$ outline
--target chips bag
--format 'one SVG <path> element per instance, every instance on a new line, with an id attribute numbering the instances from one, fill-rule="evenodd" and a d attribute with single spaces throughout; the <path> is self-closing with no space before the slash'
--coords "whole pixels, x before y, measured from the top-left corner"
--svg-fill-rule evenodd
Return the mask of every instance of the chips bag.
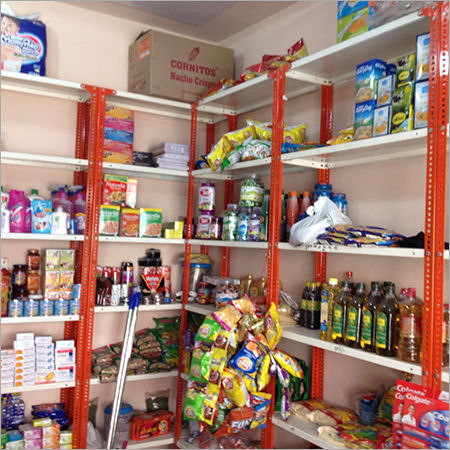
<path id="1" fill-rule="evenodd" d="M 225 368 L 222 377 L 222 384 L 225 394 L 235 405 L 239 407 L 244 406 L 250 406 L 250 398 L 246 386 L 242 377 L 235 369 Z"/>
<path id="2" fill-rule="evenodd" d="M 272 350 L 276 347 L 280 340 L 282 331 L 277 310 L 276 306 L 273 302 L 267 312 L 266 312 L 264 324 L 265 331 L 265 335 L 270 348 Z"/>
<path id="3" fill-rule="evenodd" d="M 257 342 L 253 339 L 248 339 L 242 347 L 229 361 L 229 366 L 235 368 L 245 375 L 255 379 L 257 371 L 262 361 L 263 357 L 263 352 Z"/>
<path id="4" fill-rule="evenodd" d="M 269 369 L 271 363 L 271 359 L 269 354 L 266 354 L 263 358 L 263 360 L 259 368 L 257 375 L 257 386 L 258 390 L 262 391 L 268 384 L 270 380 Z"/>
<path id="5" fill-rule="evenodd" d="M 303 372 L 297 360 L 281 350 L 275 349 L 273 352 L 273 356 L 279 365 L 284 369 L 291 375 L 298 378 L 303 378 Z"/>
<path id="6" fill-rule="evenodd" d="M 183 412 L 184 420 L 199 420 L 202 412 L 203 403 L 205 399 L 205 395 L 197 391 L 193 388 L 188 388 L 184 405 L 184 410 Z"/>
<path id="7" fill-rule="evenodd" d="M 222 328 L 221 324 L 211 316 L 207 316 L 198 330 L 196 336 L 196 341 L 202 341 L 208 343 L 214 343 L 214 342 Z"/>
<path id="8" fill-rule="evenodd" d="M 269 409 L 272 396 L 268 393 L 258 392 L 251 395 L 251 400 L 254 407 L 254 416 L 252 421 L 250 425 L 250 429 L 265 428 L 267 417 L 267 413 Z"/>
<path id="9" fill-rule="evenodd" d="M 387 390 L 384 395 L 378 407 L 377 414 L 377 418 L 378 422 L 389 425 L 392 424 L 392 419 L 393 409 L 395 394 L 396 386 L 394 385 Z"/>
<path id="10" fill-rule="evenodd" d="M 234 329 L 241 318 L 241 313 L 236 309 L 232 306 L 228 305 L 212 313 L 213 318 L 226 330 L 229 331 L 232 329 Z"/>

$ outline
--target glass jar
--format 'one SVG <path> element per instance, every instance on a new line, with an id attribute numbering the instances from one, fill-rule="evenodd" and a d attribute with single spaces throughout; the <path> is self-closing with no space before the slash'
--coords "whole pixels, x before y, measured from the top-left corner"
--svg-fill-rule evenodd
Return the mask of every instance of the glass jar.
<path id="1" fill-rule="evenodd" d="M 39 290 L 40 286 L 40 275 L 39 271 L 35 270 L 29 270 L 27 273 L 27 287 L 29 294 L 37 294 Z"/>
<path id="2" fill-rule="evenodd" d="M 238 213 L 238 205 L 234 204 L 228 204 L 227 209 L 224 214 L 223 223 L 222 240 L 233 241 L 237 241 Z"/>
<path id="3" fill-rule="evenodd" d="M 201 215 L 199 216 L 198 221 L 196 233 L 196 238 L 201 239 L 209 239 L 210 237 L 210 228 L 211 224 L 214 214 L 212 211 L 202 211 Z"/>
<path id="4" fill-rule="evenodd" d="M 249 241 L 259 241 L 260 237 L 261 214 L 261 208 L 259 207 L 254 207 L 250 215 L 249 220 Z"/>
<path id="5" fill-rule="evenodd" d="M 40 255 L 39 250 L 35 249 L 29 249 L 27 255 L 27 265 L 28 270 L 35 271 L 41 270 L 40 269 Z"/>
<path id="6" fill-rule="evenodd" d="M 26 275 L 27 271 L 27 266 L 24 264 L 17 264 L 13 266 L 12 278 L 12 282 L 13 288 L 18 287 L 25 287 L 27 283 L 27 279 Z"/>
<path id="7" fill-rule="evenodd" d="M 205 211 L 209 211 L 214 212 L 215 206 L 215 186 L 213 183 L 205 182 L 201 184 L 199 191 L 198 202 L 198 208 L 200 212 Z"/>
<path id="8" fill-rule="evenodd" d="M 244 207 L 239 214 L 238 221 L 237 240 L 240 241 L 248 241 L 249 239 L 249 234 L 250 212 L 250 208 L 248 208 Z"/>
<path id="9" fill-rule="evenodd" d="M 264 186 L 262 182 L 259 174 L 252 174 L 251 176 L 243 180 L 241 184 L 240 196 L 240 200 L 239 205 L 242 207 L 250 207 L 261 206 L 263 201 L 264 193 Z"/>
<path id="10" fill-rule="evenodd" d="M 222 236 L 222 231 L 223 219 L 220 217 L 213 217 L 211 221 L 210 228 L 210 239 L 216 240 L 220 240 Z"/>

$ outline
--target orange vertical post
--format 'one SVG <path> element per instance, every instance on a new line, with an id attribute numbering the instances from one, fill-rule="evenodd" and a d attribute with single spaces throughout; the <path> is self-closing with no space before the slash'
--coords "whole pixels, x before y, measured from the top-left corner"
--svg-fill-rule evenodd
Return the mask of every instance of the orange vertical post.
<path id="1" fill-rule="evenodd" d="M 272 302 L 278 305 L 279 283 L 279 270 L 280 254 L 279 249 L 282 200 L 282 189 L 283 171 L 281 157 L 281 149 L 283 141 L 284 125 L 285 89 L 286 78 L 285 74 L 288 67 L 282 67 L 270 72 L 269 75 L 273 80 L 272 142 L 270 188 L 270 198 L 268 228 L 267 278 L 267 287 L 266 306 L 269 308 Z M 275 390 L 275 379 L 272 377 L 267 389 L 268 393 L 272 394 L 272 399 L 267 416 L 267 423 L 262 435 L 262 447 L 266 449 L 273 449 L 274 434 L 272 418 L 274 410 Z"/>
<path id="2" fill-rule="evenodd" d="M 74 391 L 73 426 L 73 448 L 86 448 L 89 405 L 89 396 L 91 372 L 91 361 L 95 298 L 97 257 L 98 253 L 99 218 L 102 182 L 103 149 L 104 131 L 104 120 L 106 97 L 115 91 L 88 85 L 82 86 L 91 93 L 91 107 L 89 119 L 88 149 L 87 153 L 88 165 L 86 189 L 86 204 L 85 237 L 82 254 L 80 318 L 77 329 L 76 382 Z"/>
<path id="3" fill-rule="evenodd" d="M 449 53 L 449 2 L 437 2 L 421 11 L 430 18 L 430 60 L 429 83 L 428 128 L 427 144 L 425 220 L 424 292 L 422 346 L 422 384 L 437 389 L 441 389 L 443 312 L 444 294 L 444 270 L 445 210 L 446 188 L 447 149 L 448 99 L 449 86 L 448 81 Z"/>
<path id="4" fill-rule="evenodd" d="M 332 132 L 333 106 L 333 86 L 322 86 L 321 99 L 321 112 L 320 135 L 320 141 L 323 145 L 331 138 Z M 311 398 L 323 398 L 323 389 L 324 357 L 324 350 L 313 346 L 312 353 L 312 366 L 311 389 Z M 325 252 L 317 252 L 315 259 L 315 281 L 323 283 L 326 281 L 327 256 Z M 329 169 L 320 169 L 318 179 L 320 183 L 329 183 L 330 175 Z"/>
<path id="5" fill-rule="evenodd" d="M 174 433 L 176 446 L 180 437 L 181 431 L 183 407 L 184 381 L 181 377 L 183 369 L 183 360 L 184 334 L 187 324 L 187 311 L 185 307 L 188 301 L 189 289 L 190 256 L 191 252 L 191 246 L 189 241 L 192 237 L 192 225 L 194 201 L 194 178 L 192 174 L 195 165 L 197 136 L 197 105 L 195 102 L 192 107 L 191 118 L 190 141 L 189 176 L 188 181 L 188 193 L 186 223 L 186 236 L 183 279 L 183 287 L 182 308 L 180 328 L 179 349 L 179 357 L 176 406 L 175 423 L 175 428 Z"/>
<path id="6" fill-rule="evenodd" d="M 86 138 L 88 110 L 88 106 L 87 102 L 79 102 L 77 105 L 76 143 L 75 150 L 75 158 L 86 159 Z M 82 262 L 81 258 L 83 242 L 79 241 L 72 241 L 70 247 L 75 250 L 75 283 L 80 283 L 81 273 L 81 266 Z M 74 388 L 61 389 L 60 401 L 65 404 L 66 411 L 71 419 L 73 415 L 73 408 Z M 64 329 L 64 340 L 76 340 L 77 334 L 77 322 L 65 322 Z M 73 179 L 75 185 L 85 185 L 85 171 L 75 171 Z"/>
<path id="7" fill-rule="evenodd" d="M 229 276 L 230 270 L 230 248 L 225 246 L 222 250 L 221 265 L 221 276 Z M 233 202 L 234 190 L 234 180 L 225 180 L 225 190 L 224 209 L 226 209 L 228 204 Z M 236 130 L 237 126 L 237 116 L 230 115 L 228 118 L 228 131 L 232 131 Z"/>

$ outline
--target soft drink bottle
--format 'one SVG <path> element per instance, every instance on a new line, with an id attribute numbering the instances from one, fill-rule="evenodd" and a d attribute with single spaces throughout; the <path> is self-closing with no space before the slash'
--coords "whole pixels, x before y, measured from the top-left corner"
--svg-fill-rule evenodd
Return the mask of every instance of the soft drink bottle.
<path id="1" fill-rule="evenodd" d="M 300 310 L 300 319 L 299 323 L 301 327 L 306 327 L 307 323 L 307 311 L 308 303 L 310 299 L 311 285 L 313 283 L 307 282 L 302 296 Z"/>
<path id="2" fill-rule="evenodd" d="M 312 286 L 310 294 L 310 298 L 308 302 L 307 312 L 306 316 L 307 318 L 306 323 L 306 327 L 310 329 L 320 329 L 320 320 L 321 298 L 321 282 L 316 282 L 311 284 Z"/>
<path id="3" fill-rule="evenodd" d="M 297 196 L 297 191 L 290 191 L 288 195 L 288 199 L 286 203 L 286 240 L 289 241 L 290 233 L 291 229 L 297 220 L 299 213 L 298 203 Z"/>

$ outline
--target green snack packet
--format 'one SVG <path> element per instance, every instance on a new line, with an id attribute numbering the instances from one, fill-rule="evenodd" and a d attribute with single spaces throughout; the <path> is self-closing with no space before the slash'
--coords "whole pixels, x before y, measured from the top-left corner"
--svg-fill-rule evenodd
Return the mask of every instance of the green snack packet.
<path id="1" fill-rule="evenodd" d="M 180 320 L 179 316 L 174 316 L 176 317 L 155 318 L 153 319 L 155 323 L 157 331 L 161 333 L 167 331 L 173 331 L 177 332 L 179 329 L 179 324 Z"/>
<path id="2" fill-rule="evenodd" d="M 199 420 L 201 415 L 202 410 L 205 397 L 205 395 L 196 391 L 195 389 L 191 388 L 187 391 L 184 407 L 183 416 L 184 420 Z"/>
<path id="3" fill-rule="evenodd" d="M 190 380 L 200 383 L 206 383 L 208 382 L 211 357 L 212 353 L 210 349 L 205 349 L 205 347 L 200 347 L 198 348 L 194 348 L 192 354 L 190 370 Z"/>
<path id="4" fill-rule="evenodd" d="M 207 316 L 198 330 L 196 336 L 196 340 L 205 342 L 210 343 L 214 343 L 216 338 L 218 334 L 222 329 L 220 323 L 215 320 L 212 316 Z"/>

